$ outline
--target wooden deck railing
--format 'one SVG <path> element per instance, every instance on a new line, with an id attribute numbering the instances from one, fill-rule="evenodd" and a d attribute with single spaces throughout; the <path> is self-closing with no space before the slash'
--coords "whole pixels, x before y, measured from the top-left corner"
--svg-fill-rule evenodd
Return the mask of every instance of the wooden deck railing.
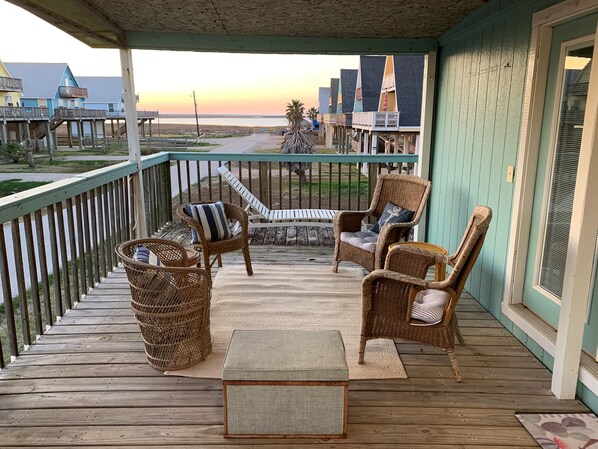
<path id="1" fill-rule="evenodd" d="M 130 176 L 136 172 L 136 164 L 127 162 L 0 199 L 0 292 L 3 303 L 0 309 L 0 368 L 5 365 L 9 357 L 14 358 L 59 319 L 92 288 L 118 265 L 114 250 L 116 245 L 131 238 L 133 234 L 131 206 L 133 202 L 133 193 L 130 187 Z M 170 200 L 169 161 L 167 156 L 145 157 L 143 170 L 146 196 L 146 216 L 149 232 L 156 232 L 163 224 L 171 219 Z"/>
<path id="2" fill-rule="evenodd" d="M 0 199 L 0 299 L 0 368 L 45 332 L 109 273 L 118 265 L 113 248 L 135 235 L 133 206 L 135 199 L 130 180 L 137 170 L 136 163 L 126 162 Z M 418 155 L 335 155 L 226 154 L 181 152 L 177 153 L 162 153 L 142 158 L 147 231 L 152 235 L 172 219 L 173 204 L 178 202 L 223 200 L 242 205 L 242 201 L 218 175 L 217 167 L 225 163 L 241 181 L 271 209 L 290 208 L 367 209 L 378 173 L 397 169 L 402 163 L 416 163 Z M 305 178 L 302 182 L 288 164 L 304 164 Z"/>

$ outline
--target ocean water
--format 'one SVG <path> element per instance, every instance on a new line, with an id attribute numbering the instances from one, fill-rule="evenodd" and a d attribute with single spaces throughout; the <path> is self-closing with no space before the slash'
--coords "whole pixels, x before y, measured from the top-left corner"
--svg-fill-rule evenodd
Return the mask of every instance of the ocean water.
<path id="1" fill-rule="evenodd" d="M 271 116 L 223 116 L 205 117 L 199 116 L 199 125 L 212 125 L 233 126 L 264 127 L 287 126 L 287 122 L 284 116 L 275 117 Z M 161 117 L 158 119 L 158 123 L 167 124 L 178 124 L 195 125 L 196 123 L 195 117 L 181 116 L 182 117 L 170 116 L 168 117 Z"/>

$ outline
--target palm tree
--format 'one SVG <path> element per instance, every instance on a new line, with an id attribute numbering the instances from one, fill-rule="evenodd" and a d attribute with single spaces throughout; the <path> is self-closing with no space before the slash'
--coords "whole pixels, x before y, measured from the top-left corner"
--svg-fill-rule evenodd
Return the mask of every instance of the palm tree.
<path id="1" fill-rule="evenodd" d="M 312 121 L 316 119 L 318 114 L 319 114 L 319 110 L 317 108 L 313 107 L 311 107 L 307 112 L 307 116 L 308 116 L 311 121 L 312 119 Z"/>
<path id="2" fill-rule="evenodd" d="M 313 153 L 313 142 L 305 136 L 302 130 L 304 117 L 304 104 L 299 100 L 292 100 L 287 104 L 286 111 L 286 118 L 290 127 L 290 132 L 286 133 L 280 150 L 284 154 L 309 154 Z M 307 162 L 294 162 L 289 164 L 292 171 L 300 177 L 300 184 L 307 181 L 305 173 L 309 165 Z"/>

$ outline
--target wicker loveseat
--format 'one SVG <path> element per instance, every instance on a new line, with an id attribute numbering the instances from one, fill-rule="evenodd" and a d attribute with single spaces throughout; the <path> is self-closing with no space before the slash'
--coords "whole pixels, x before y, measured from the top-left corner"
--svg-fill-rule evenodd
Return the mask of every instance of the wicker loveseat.
<path id="1" fill-rule="evenodd" d="M 177 243 L 161 239 L 139 239 L 122 243 L 115 249 L 125 268 L 131 291 L 131 305 L 140 328 L 148 362 L 153 368 L 164 371 L 182 369 L 193 365 L 206 358 L 211 351 L 211 342 L 209 317 L 210 311 L 210 277 L 204 269 L 196 268 L 187 268 L 188 262 L 187 253 L 184 247 Z M 153 253 L 156 261 L 141 261 L 140 253 Z"/>

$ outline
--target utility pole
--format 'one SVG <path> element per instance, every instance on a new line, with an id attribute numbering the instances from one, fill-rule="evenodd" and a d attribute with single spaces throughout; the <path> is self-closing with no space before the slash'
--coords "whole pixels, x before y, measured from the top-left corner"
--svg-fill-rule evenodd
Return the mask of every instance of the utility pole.
<path id="1" fill-rule="evenodd" d="M 197 137 L 198 142 L 200 138 L 200 133 L 198 117 L 197 106 L 195 91 L 194 89 L 193 92 L 193 94 L 194 106 L 196 123 Z"/>

